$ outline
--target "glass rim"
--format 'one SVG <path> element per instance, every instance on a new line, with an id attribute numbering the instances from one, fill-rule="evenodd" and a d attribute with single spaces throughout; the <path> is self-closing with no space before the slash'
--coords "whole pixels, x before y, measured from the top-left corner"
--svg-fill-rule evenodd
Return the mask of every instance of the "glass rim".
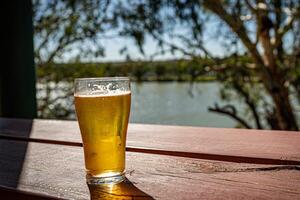
<path id="1" fill-rule="evenodd" d="M 75 78 L 74 80 L 75 82 L 80 81 L 130 81 L 130 78 L 128 77 L 91 77 L 87 78 Z"/>

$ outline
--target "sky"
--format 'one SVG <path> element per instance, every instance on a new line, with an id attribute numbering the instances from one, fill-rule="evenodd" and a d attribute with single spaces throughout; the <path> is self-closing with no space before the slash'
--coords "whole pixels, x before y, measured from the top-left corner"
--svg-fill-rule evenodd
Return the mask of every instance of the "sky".
<path id="1" fill-rule="evenodd" d="M 119 51 L 122 47 L 127 46 L 128 48 L 128 52 L 130 56 L 133 60 L 141 59 L 145 59 L 146 60 L 150 59 L 150 55 L 159 50 L 155 42 L 152 38 L 148 37 L 147 36 L 146 41 L 144 47 L 145 52 L 145 56 L 140 53 L 139 50 L 135 44 L 134 40 L 133 40 L 129 38 L 124 38 L 118 37 L 120 38 L 116 38 L 103 41 L 103 45 L 105 48 L 105 57 L 96 59 L 96 61 L 122 61 L 126 59 L 126 55 L 120 55 Z M 224 54 L 223 50 L 220 44 L 217 40 L 210 40 L 205 43 L 205 45 L 207 48 L 213 55 L 218 56 L 223 56 Z M 177 53 L 173 56 L 171 53 L 167 53 L 163 55 L 159 55 L 154 58 L 156 60 L 164 60 L 178 58 L 182 58 L 181 54 Z"/>
<path id="2" fill-rule="evenodd" d="M 107 62 L 126 61 L 126 54 L 121 55 L 119 50 L 126 46 L 127 48 L 127 52 L 132 60 L 150 60 L 152 55 L 156 52 L 162 50 L 157 46 L 157 42 L 153 38 L 148 35 L 147 34 L 143 48 L 146 55 L 141 54 L 133 38 L 125 37 L 118 37 L 106 39 L 101 40 L 101 43 L 105 50 L 105 57 L 91 58 L 86 59 L 88 60 L 81 60 L 84 62 Z M 216 37 L 213 33 L 217 32 L 216 30 L 220 24 L 217 20 L 213 20 L 207 22 L 205 26 L 204 37 L 204 45 L 211 54 L 216 57 L 223 57 L 227 52 L 222 45 L 222 38 Z M 153 60 L 161 60 L 178 59 L 183 58 L 183 55 L 178 52 L 177 51 L 174 55 L 169 52 L 162 55 L 161 54 L 154 57 Z M 75 47 L 72 52 L 66 52 L 63 60 L 66 61 L 73 57 L 78 51 Z M 180 46 L 180 39 L 173 39 L 173 42 Z M 184 30 L 178 30 L 177 33 L 184 33 Z M 172 41 L 165 37 L 168 42 Z M 112 35 L 116 35 L 113 32 Z"/>
<path id="3" fill-rule="evenodd" d="M 88 62 L 108 62 L 125 61 L 127 53 L 132 60 L 150 60 L 152 55 L 160 50 L 160 47 L 158 47 L 156 41 L 149 36 L 146 36 L 145 43 L 143 47 L 144 49 L 145 55 L 141 54 L 133 39 L 131 38 L 119 37 L 102 40 L 101 39 L 101 43 L 105 49 L 105 57 L 90 58 L 81 61 Z M 204 45 L 213 56 L 219 57 L 223 57 L 225 53 L 224 54 L 224 49 L 221 44 L 218 40 L 214 38 L 215 39 L 207 39 Z M 183 58 L 183 55 L 177 52 L 174 55 L 169 52 L 162 55 L 160 54 L 151 59 L 156 60 L 163 60 L 178 59 Z M 78 48 L 73 48 L 71 52 L 65 52 L 63 56 L 63 63 L 73 58 L 78 52 Z M 126 54 L 121 55 L 119 50 L 126 46 L 128 50 Z M 181 43 L 178 39 L 175 43 Z M 209 34 L 206 36 L 210 36 Z"/>

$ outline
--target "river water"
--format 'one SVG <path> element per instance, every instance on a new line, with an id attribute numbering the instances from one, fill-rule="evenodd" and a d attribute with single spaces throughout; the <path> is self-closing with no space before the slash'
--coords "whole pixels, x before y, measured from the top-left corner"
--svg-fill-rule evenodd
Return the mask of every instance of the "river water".
<path id="1" fill-rule="evenodd" d="M 214 105 L 214 103 L 224 104 L 219 96 L 219 88 L 222 86 L 216 82 L 202 82 L 194 83 L 192 87 L 189 82 L 145 82 L 143 83 L 132 83 L 132 109 L 130 119 L 131 122 L 139 123 L 162 124 L 168 124 L 187 125 L 196 126 L 219 127 L 232 127 L 236 126 L 236 122 L 226 116 L 214 113 L 208 111 L 208 107 Z M 235 102 L 236 105 L 239 102 Z M 240 107 L 242 106 L 238 105 L 236 106 Z"/>
<path id="2" fill-rule="evenodd" d="M 226 104 L 229 102 L 224 102 L 219 95 L 219 91 L 222 85 L 217 82 L 197 82 L 192 85 L 188 82 L 141 82 L 143 83 L 131 82 L 132 98 L 131 111 L 130 118 L 130 122 L 135 123 L 161 124 L 197 126 L 212 127 L 237 127 L 237 122 L 227 116 L 211 112 L 208 111 L 208 107 L 212 106 L 216 103 L 221 106 Z M 66 110 L 70 111 L 69 117 L 62 117 L 62 119 L 75 119 L 75 114 L 72 91 L 73 91 L 73 84 L 66 82 L 62 82 L 57 85 L 52 84 L 52 92 L 50 96 L 54 98 L 58 96 L 64 96 L 55 102 L 60 105 Z M 255 127 L 252 120 L 245 118 L 246 116 L 250 117 L 245 112 L 246 109 L 243 100 L 236 97 L 235 101 L 231 101 L 230 104 L 234 105 L 238 111 L 238 115 L 246 119 L 249 124 Z M 38 91 L 38 98 L 45 96 L 45 85 L 40 83 L 37 85 Z M 300 120 L 300 108 L 295 97 L 293 102 L 295 113 Z M 62 109 L 57 109 L 53 112 L 58 112 Z M 54 105 L 47 105 L 51 109 Z"/>
<path id="3" fill-rule="evenodd" d="M 223 105 L 227 102 L 223 102 L 219 96 L 219 91 L 221 84 L 214 82 L 197 82 L 192 85 L 188 82 L 141 82 L 143 83 L 131 82 L 132 99 L 130 121 L 130 122 L 135 123 L 158 124 L 183 125 L 194 126 L 217 127 L 234 127 L 238 124 L 229 117 L 208 111 L 208 107 L 212 106 L 216 103 Z M 63 96 L 56 103 L 62 105 L 64 109 L 69 110 L 70 114 L 62 119 L 76 119 L 72 93 L 74 85 L 66 82 L 62 82 L 55 86 L 52 82 L 51 84 L 52 90 L 50 98 L 55 98 L 58 96 Z M 45 85 L 40 83 L 37 85 L 38 91 L 38 98 L 45 96 Z M 239 101 L 231 102 L 240 110 L 244 110 L 244 109 Z M 55 103 L 48 106 L 49 109 L 53 108 Z M 53 112 L 58 112 L 61 110 L 59 109 Z"/>

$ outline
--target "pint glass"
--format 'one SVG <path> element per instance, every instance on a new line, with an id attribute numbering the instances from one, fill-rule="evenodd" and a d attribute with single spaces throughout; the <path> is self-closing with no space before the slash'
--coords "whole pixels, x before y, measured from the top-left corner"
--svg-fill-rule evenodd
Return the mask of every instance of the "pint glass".
<path id="1" fill-rule="evenodd" d="M 128 78 L 124 77 L 108 77 L 104 78 L 83 78 L 75 79 L 75 93 L 74 91 L 76 113 L 83 143 L 87 183 L 90 184 L 117 183 L 124 180 L 125 166 L 125 157 L 126 139 L 131 100 L 130 82 Z"/>

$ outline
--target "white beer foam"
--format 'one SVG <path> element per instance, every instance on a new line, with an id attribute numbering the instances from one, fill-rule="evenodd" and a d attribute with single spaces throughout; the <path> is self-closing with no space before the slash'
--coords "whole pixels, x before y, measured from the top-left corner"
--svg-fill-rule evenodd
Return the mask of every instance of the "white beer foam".
<path id="1" fill-rule="evenodd" d="M 112 91 L 106 91 L 104 94 L 103 91 L 96 92 L 96 91 L 88 93 L 86 92 L 82 94 L 78 93 L 73 95 L 76 97 L 101 97 L 114 96 L 118 96 L 131 94 L 131 92 L 130 91 L 114 90 Z"/>

